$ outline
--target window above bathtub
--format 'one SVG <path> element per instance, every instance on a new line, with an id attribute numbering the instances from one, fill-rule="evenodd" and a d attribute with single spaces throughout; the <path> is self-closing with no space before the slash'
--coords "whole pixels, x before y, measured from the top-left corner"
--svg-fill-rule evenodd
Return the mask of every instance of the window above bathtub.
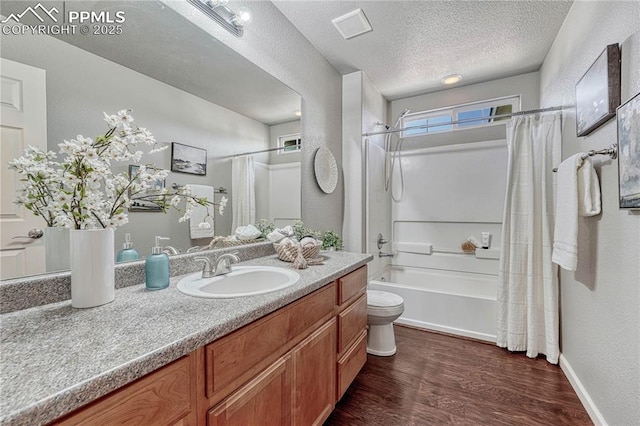
<path id="1" fill-rule="evenodd" d="M 406 129 L 411 127 L 424 126 L 428 127 L 410 129 L 402 132 L 402 137 L 409 137 L 479 127 L 484 127 L 502 124 L 510 117 L 493 117 L 520 111 L 520 96 L 512 96 L 465 104 L 412 113 L 408 114 L 402 121 L 402 127 Z"/>
<path id="2" fill-rule="evenodd" d="M 301 149 L 301 134 L 297 133 L 299 134 L 294 134 L 282 136 L 278 137 L 278 147 L 283 149 L 278 151 L 278 154 L 289 154 L 295 152 L 299 152 Z"/>

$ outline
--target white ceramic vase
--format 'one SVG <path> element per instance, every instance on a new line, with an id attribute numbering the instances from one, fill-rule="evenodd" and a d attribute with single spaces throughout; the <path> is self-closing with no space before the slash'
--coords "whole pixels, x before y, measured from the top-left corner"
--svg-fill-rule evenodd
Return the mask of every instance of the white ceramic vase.
<path id="1" fill-rule="evenodd" d="M 47 227 L 45 230 L 44 239 L 46 259 L 46 272 L 52 272 L 61 271 L 70 269 L 70 230 L 65 228 Z"/>
<path id="2" fill-rule="evenodd" d="M 99 306 L 113 301 L 115 292 L 114 249 L 114 229 L 95 229 L 91 230 L 70 230 L 71 284 L 72 308 L 87 308 Z"/>

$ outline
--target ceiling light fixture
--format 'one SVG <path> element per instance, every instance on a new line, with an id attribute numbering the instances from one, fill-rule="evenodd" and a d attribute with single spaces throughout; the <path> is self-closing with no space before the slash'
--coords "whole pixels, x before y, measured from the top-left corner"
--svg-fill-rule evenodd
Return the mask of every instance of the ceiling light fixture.
<path id="1" fill-rule="evenodd" d="M 224 28 L 237 37 L 242 37 L 244 30 L 244 25 L 251 23 L 252 19 L 251 11 L 246 7 L 240 7 L 236 13 L 227 6 L 228 0 L 188 0 L 190 3 L 219 24 Z"/>
<path id="2" fill-rule="evenodd" d="M 300 112 L 302 111 L 297 109 L 293 111 L 293 114 L 298 117 L 301 117 L 302 113 Z"/>
<path id="3" fill-rule="evenodd" d="M 445 85 L 451 85 L 460 82 L 463 78 L 464 77 L 460 74 L 453 74 L 446 76 L 441 79 L 441 83 Z"/>

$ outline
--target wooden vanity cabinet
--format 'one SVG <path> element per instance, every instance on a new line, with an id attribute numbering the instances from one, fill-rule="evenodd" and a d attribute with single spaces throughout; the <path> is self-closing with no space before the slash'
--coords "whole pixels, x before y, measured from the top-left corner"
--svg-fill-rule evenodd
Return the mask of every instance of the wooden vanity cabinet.
<path id="1" fill-rule="evenodd" d="M 336 379 L 336 401 L 340 400 L 367 360 L 366 346 L 367 326 L 367 300 L 366 296 L 367 274 L 367 267 L 363 266 L 338 280 L 337 303 L 336 309 L 337 313 L 338 329 Z"/>
<path id="2" fill-rule="evenodd" d="M 164 425 L 187 426 L 196 425 L 196 401 L 195 372 L 197 368 L 194 355 L 190 354 L 175 361 L 131 383 L 61 419 L 56 420 L 51 424 L 68 426 L 75 425 L 93 425 L 97 426 L 129 424 L 146 425 Z"/>
<path id="3" fill-rule="evenodd" d="M 341 397 L 366 361 L 366 266 L 318 290 L 195 351 L 116 391 L 58 420 L 54 424 L 69 425 L 153 424 L 190 426 L 195 425 L 224 426 L 239 425 L 321 425 L 331 413 L 337 400 Z"/>
<path id="4" fill-rule="evenodd" d="M 279 359 L 268 368 L 214 408 L 207 412 L 207 424 L 211 426 L 254 425 L 291 425 L 291 419 L 292 373 L 291 362 L 291 354 Z"/>

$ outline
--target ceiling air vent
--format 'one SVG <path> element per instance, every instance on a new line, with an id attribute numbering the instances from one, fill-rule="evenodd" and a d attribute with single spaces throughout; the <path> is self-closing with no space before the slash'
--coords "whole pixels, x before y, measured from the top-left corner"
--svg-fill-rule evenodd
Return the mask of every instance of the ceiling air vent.
<path id="1" fill-rule="evenodd" d="M 345 39 L 350 39 L 373 30 L 362 9 L 357 9 L 353 11 L 332 20 L 332 22 L 337 29 L 344 38 Z"/>

